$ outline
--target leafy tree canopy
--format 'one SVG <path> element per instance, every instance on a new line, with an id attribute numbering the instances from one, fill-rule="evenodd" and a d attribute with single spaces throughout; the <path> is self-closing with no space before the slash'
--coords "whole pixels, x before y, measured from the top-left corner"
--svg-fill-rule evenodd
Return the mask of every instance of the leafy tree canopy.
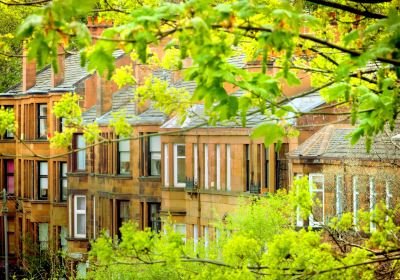
<path id="1" fill-rule="evenodd" d="M 246 116 L 251 108 L 265 115 L 268 121 L 256 128 L 255 136 L 265 138 L 265 144 L 282 141 L 283 136 L 293 134 L 290 119 L 306 114 L 325 114 L 319 111 L 301 112 L 291 106 L 286 105 L 289 100 L 319 91 L 327 102 L 335 102 L 344 108 L 339 114 L 346 116 L 358 127 L 350 137 L 353 144 L 364 136 L 369 149 L 374 136 L 381 131 L 386 123 L 393 129 L 399 110 L 400 45 L 399 1 L 340 1 L 310 0 L 276 1 L 213 1 L 207 0 L 173 3 L 166 1 L 109 1 L 45 0 L 30 3 L 43 6 L 19 27 L 17 34 L 18 38 L 29 41 L 29 56 L 42 65 L 49 62 L 56 64 L 57 47 L 61 42 L 67 48 L 72 46 L 81 52 L 82 61 L 89 69 L 114 78 L 121 86 L 135 81 L 128 78 L 129 68 L 115 72 L 115 59 L 111 53 L 116 49 L 121 49 L 144 63 L 154 63 L 174 69 L 181 69 L 187 59 L 191 60 L 191 66 L 184 70 L 185 78 L 197 82 L 197 87 L 189 102 L 204 102 L 211 124 L 218 121 L 242 119 L 242 124 L 246 125 Z M 300 83 L 299 74 L 300 70 L 311 74 L 314 90 L 287 97 L 282 91 L 282 84 L 295 85 Z M 99 36 L 91 36 L 83 18 L 94 13 L 105 19 L 114 19 L 114 26 L 106 30 Z M 227 59 L 240 53 L 246 53 L 246 61 L 260 61 L 261 71 L 251 72 L 228 63 Z M 154 61 L 150 46 L 158 45 L 162 39 L 165 44 L 165 55 L 162 61 Z M 148 94 L 160 108 L 167 108 L 171 112 L 185 112 L 185 108 L 172 109 L 162 102 L 168 102 L 157 94 Z M 225 89 L 228 84 L 247 93 L 240 97 L 229 95 Z M 267 71 L 271 60 L 276 72 Z M 163 86 L 157 88 L 162 92 Z"/>

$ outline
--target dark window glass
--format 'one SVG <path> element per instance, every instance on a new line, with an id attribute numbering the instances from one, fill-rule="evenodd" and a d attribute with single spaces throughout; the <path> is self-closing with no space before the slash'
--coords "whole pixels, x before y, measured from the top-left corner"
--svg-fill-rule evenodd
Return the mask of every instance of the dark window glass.
<path id="1" fill-rule="evenodd" d="M 38 107 L 38 138 L 48 139 L 47 138 L 47 104 L 39 104 Z"/>
<path id="2" fill-rule="evenodd" d="M 60 201 L 66 201 L 67 199 L 67 163 L 65 162 L 61 162 L 60 165 Z"/>

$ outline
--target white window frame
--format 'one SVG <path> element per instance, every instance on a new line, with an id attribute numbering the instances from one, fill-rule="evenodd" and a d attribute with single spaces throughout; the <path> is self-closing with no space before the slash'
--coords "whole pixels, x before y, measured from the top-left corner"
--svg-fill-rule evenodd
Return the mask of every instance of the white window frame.
<path id="1" fill-rule="evenodd" d="M 336 175 L 336 197 L 336 215 L 339 217 L 341 217 L 343 213 L 343 196 L 344 194 L 343 175 Z"/>
<path id="2" fill-rule="evenodd" d="M 178 182 L 178 158 L 181 159 L 186 159 L 186 145 L 184 144 L 174 144 L 174 186 L 177 187 L 185 187 L 187 183 L 183 182 Z M 183 146 L 185 149 L 185 156 L 178 156 L 178 146 Z"/>
<path id="3" fill-rule="evenodd" d="M 216 144 L 216 189 L 219 190 L 221 189 L 221 153 L 220 144 Z"/>
<path id="4" fill-rule="evenodd" d="M 199 225 L 195 224 L 193 226 L 193 235 L 194 249 L 196 249 L 198 244 L 199 236 L 198 226 Z"/>
<path id="5" fill-rule="evenodd" d="M 96 239 L 96 196 L 93 196 L 93 239 Z"/>
<path id="6" fill-rule="evenodd" d="M 393 196 L 392 192 L 391 191 L 391 185 L 390 181 L 387 180 L 385 183 L 385 190 L 386 194 L 385 201 L 386 208 L 389 209 L 390 207 L 390 202 Z"/>
<path id="7" fill-rule="evenodd" d="M 193 156 L 194 162 L 193 166 L 194 170 L 193 169 L 194 179 L 194 184 L 197 185 L 198 185 L 199 180 L 198 175 L 198 146 L 197 144 L 193 144 Z"/>
<path id="8" fill-rule="evenodd" d="M 358 176 L 353 176 L 353 224 L 356 225 L 357 223 L 357 216 L 359 204 L 359 193 L 358 180 Z"/>
<path id="9" fill-rule="evenodd" d="M 77 238 L 86 238 L 87 231 L 86 227 L 86 207 L 86 196 L 84 195 L 75 195 L 74 198 L 74 237 Z M 83 215 L 85 216 L 85 234 L 78 234 L 77 231 L 77 218 L 78 214 Z M 78 210 L 77 207 L 77 199 L 79 198 L 84 198 L 85 202 L 85 209 L 83 210 Z"/>
<path id="10" fill-rule="evenodd" d="M 45 250 L 49 248 L 49 224 L 47 223 L 38 223 L 38 229 L 39 233 L 38 235 L 40 250 Z M 41 230 L 42 227 L 46 228 L 44 229 L 46 230 Z M 44 235 L 41 235 L 41 233 L 44 233 Z"/>
<path id="11" fill-rule="evenodd" d="M 204 247 L 207 248 L 209 247 L 209 230 L 208 226 L 204 226 Z"/>
<path id="12" fill-rule="evenodd" d="M 169 149 L 168 144 L 164 144 L 164 178 L 164 185 L 165 187 L 169 187 Z"/>
<path id="13" fill-rule="evenodd" d="M 209 161 L 208 156 L 209 155 L 208 150 L 208 144 L 204 144 L 204 187 L 205 189 L 209 189 L 209 172 L 208 165 Z"/>
<path id="14" fill-rule="evenodd" d="M 227 191 L 231 191 L 231 148 L 230 144 L 227 144 L 226 147 L 226 187 Z"/>
<path id="15" fill-rule="evenodd" d="M 310 173 L 309 176 L 309 180 L 310 192 L 311 194 L 321 192 L 322 194 L 322 202 L 321 200 L 322 208 L 322 221 L 316 222 L 318 221 L 314 221 L 314 219 L 313 214 L 310 214 L 309 218 L 310 226 L 313 227 L 319 227 L 324 224 L 325 220 L 325 201 L 324 182 L 324 174 L 320 173 Z M 318 189 L 316 191 L 313 187 L 314 178 L 318 178 L 318 177 L 322 178 L 322 189 Z"/>

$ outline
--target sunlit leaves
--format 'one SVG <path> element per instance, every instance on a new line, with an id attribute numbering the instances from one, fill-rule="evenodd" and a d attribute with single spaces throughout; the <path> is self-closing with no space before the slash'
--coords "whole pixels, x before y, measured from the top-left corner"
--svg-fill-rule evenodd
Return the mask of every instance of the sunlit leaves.
<path id="1" fill-rule="evenodd" d="M 0 108 L 0 135 L 2 138 L 7 131 L 11 133 L 15 132 L 15 116 L 14 112 L 12 108 L 4 108 L 2 105 Z"/>

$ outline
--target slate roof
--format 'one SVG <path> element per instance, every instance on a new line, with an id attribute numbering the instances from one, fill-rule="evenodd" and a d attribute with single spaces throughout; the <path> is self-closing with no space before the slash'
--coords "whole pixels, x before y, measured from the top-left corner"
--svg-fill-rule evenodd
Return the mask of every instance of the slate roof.
<path id="1" fill-rule="evenodd" d="M 93 122 L 96 121 L 100 125 L 108 125 L 113 118 L 112 113 L 119 112 L 124 112 L 126 116 L 127 122 L 132 125 L 161 125 L 166 121 L 167 117 L 165 114 L 154 108 L 151 105 L 150 108 L 138 115 L 136 115 L 136 103 L 132 101 L 134 94 L 135 87 L 126 87 L 116 92 L 112 97 L 112 110 L 99 117 L 96 117 L 96 106 L 91 107 L 89 110 L 85 111 L 82 115 L 85 123 Z"/>
<path id="2" fill-rule="evenodd" d="M 37 72 L 36 79 L 36 84 L 30 89 L 26 92 L 22 92 L 22 83 L 17 84 L 4 93 L 0 93 L 0 97 L 1 96 L 28 94 L 41 93 L 45 93 L 53 91 L 64 92 L 68 92 L 73 91 L 77 83 L 78 83 L 92 74 L 86 70 L 86 67 L 81 67 L 80 62 L 80 54 L 73 54 L 69 55 L 65 58 L 65 73 L 64 82 L 58 86 L 54 88 L 51 85 L 51 66 L 49 65 L 40 71 Z M 113 56 L 116 58 L 123 56 L 123 51 L 118 50 L 113 53 Z"/>
<path id="3" fill-rule="evenodd" d="M 353 146 L 350 143 L 348 136 L 355 128 L 348 125 L 329 125 L 324 127 L 317 132 L 303 143 L 295 150 L 289 154 L 289 157 L 294 158 L 305 158 L 334 159 L 351 158 L 375 160 L 396 159 L 400 159 L 400 142 L 396 143 L 392 137 L 397 133 L 400 127 L 399 126 L 393 135 L 387 135 L 383 133 L 375 137 L 370 153 L 367 153 L 364 139 L 360 139 L 358 143 Z"/>
<path id="4" fill-rule="evenodd" d="M 179 120 L 176 116 L 163 125 L 162 128 L 181 128 L 196 127 L 207 121 L 208 121 L 208 117 L 205 116 L 203 104 L 195 104 L 188 113 L 188 116 L 185 121 L 180 125 Z M 303 97 L 292 100 L 286 105 L 291 105 L 294 109 L 300 112 L 307 112 L 325 103 L 325 102 L 319 94 L 314 94 L 312 95 Z M 260 113 L 255 113 L 248 116 L 246 120 L 246 128 L 253 128 L 269 119 L 266 116 Z M 217 123 L 215 126 L 206 125 L 200 127 L 207 128 L 216 128 L 229 127 L 233 128 L 238 127 L 242 127 L 241 120 L 237 119 L 236 121 L 229 121 L 221 123 Z M 238 91 L 231 95 L 239 97 L 243 94 L 243 91 Z M 249 110 L 248 113 L 254 112 L 255 108 Z M 287 115 L 290 117 L 295 114 L 291 113 Z M 295 120 L 289 120 L 294 124 L 295 124 Z"/>

